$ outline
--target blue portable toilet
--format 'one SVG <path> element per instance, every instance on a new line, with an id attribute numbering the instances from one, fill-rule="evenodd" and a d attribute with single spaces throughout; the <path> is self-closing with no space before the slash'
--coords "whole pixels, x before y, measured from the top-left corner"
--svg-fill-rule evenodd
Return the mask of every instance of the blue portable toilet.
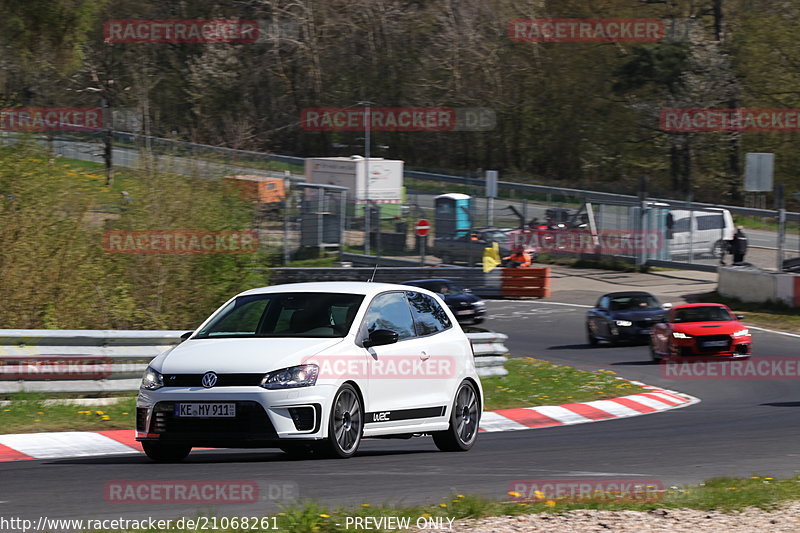
<path id="1" fill-rule="evenodd" d="M 466 235 L 470 230 L 472 226 L 471 215 L 472 201 L 472 197 L 468 195 L 459 193 L 447 193 L 435 197 L 435 228 L 437 237 L 454 236 L 459 236 Z"/>

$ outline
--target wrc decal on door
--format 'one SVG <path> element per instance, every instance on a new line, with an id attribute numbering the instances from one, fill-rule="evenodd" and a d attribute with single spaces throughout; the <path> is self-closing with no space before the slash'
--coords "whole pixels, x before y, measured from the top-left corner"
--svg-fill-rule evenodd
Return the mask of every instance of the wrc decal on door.
<path id="1" fill-rule="evenodd" d="M 417 419 L 424 418 L 439 417 L 444 415 L 446 411 L 446 406 L 435 407 L 378 412 L 366 413 L 366 424 L 394 421 Z"/>

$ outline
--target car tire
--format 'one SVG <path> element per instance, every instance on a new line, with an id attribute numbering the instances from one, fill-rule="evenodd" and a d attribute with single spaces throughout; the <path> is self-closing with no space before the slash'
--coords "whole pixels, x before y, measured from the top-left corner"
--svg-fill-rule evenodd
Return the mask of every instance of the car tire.
<path id="1" fill-rule="evenodd" d="M 435 444 L 440 451 L 450 452 L 467 451 L 472 448 L 477 438 L 480 420 L 480 402 L 476 388 L 472 382 L 464 379 L 459 386 L 456 392 L 451 412 L 448 430 L 433 433 L 433 439 Z"/>
<path id="2" fill-rule="evenodd" d="M 474 325 L 480 324 L 484 322 L 484 318 L 477 318 L 473 320 L 472 323 Z"/>
<path id="3" fill-rule="evenodd" d="M 328 423 L 328 437 L 315 445 L 315 450 L 321 457 L 336 458 L 348 458 L 355 454 L 360 444 L 365 420 L 363 405 L 359 395 L 352 385 L 346 383 L 340 387 L 335 395 L 332 403 Z"/>
<path id="4" fill-rule="evenodd" d="M 177 444 L 154 441 L 143 441 L 141 444 L 146 455 L 153 461 L 166 463 L 171 462 L 179 462 L 186 458 L 190 453 L 193 448 L 189 445 Z"/>
<path id="5" fill-rule="evenodd" d="M 587 343 L 592 346 L 597 346 L 598 344 L 598 339 L 593 335 L 589 326 L 587 324 L 586 329 Z"/>

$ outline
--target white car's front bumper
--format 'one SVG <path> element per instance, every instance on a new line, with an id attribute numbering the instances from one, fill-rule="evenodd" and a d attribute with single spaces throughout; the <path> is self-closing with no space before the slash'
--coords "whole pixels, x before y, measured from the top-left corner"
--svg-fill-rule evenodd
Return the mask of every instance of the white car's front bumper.
<path id="1" fill-rule="evenodd" d="M 137 401 L 137 440 L 179 441 L 197 446 L 220 447 L 255 447 L 278 445 L 279 441 L 296 440 L 316 440 L 325 437 L 329 409 L 336 390 L 333 385 L 316 385 L 292 389 L 270 390 L 252 386 L 224 387 L 206 389 L 195 387 L 166 387 L 153 391 L 141 390 Z M 176 416 L 175 403 L 209 403 L 236 403 L 236 416 L 231 418 L 188 418 Z"/>

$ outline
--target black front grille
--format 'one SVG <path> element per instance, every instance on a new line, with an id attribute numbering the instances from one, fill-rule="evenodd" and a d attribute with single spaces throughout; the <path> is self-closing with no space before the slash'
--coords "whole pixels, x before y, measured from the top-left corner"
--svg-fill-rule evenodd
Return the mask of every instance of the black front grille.
<path id="1" fill-rule="evenodd" d="M 728 335 L 705 335 L 696 337 L 697 349 L 701 352 L 722 352 L 731 350 L 731 337 Z M 724 342 L 724 345 L 706 347 L 704 344 L 708 342 Z"/>
<path id="2" fill-rule="evenodd" d="M 224 403 L 234 403 L 236 407 L 236 417 L 202 418 L 175 417 L 175 402 L 160 402 L 155 406 L 150 426 L 150 433 L 158 434 L 168 438 L 188 439 L 198 443 L 218 443 L 228 441 L 251 440 L 268 440 L 278 438 L 275 430 L 261 405 L 253 401 L 237 401 Z"/>
<path id="3" fill-rule="evenodd" d="M 264 373 L 239 373 L 217 374 L 217 382 L 213 387 L 252 386 L 259 386 L 266 372 Z M 205 374 L 164 374 L 164 384 L 168 387 L 202 387 L 202 379 Z"/>

